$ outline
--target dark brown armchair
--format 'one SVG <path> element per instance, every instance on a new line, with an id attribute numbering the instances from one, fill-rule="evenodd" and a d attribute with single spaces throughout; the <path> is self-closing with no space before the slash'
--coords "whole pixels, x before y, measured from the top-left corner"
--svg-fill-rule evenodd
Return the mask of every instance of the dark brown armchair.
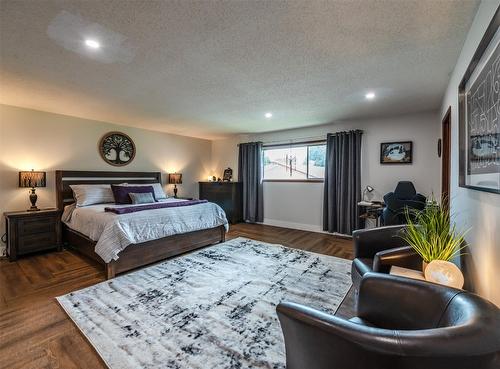
<path id="1" fill-rule="evenodd" d="M 500 311 L 496 306 L 474 294 L 422 281 L 369 272 L 361 281 L 357 317 L 347 320 L 321 312 L 305 306 L 288 302 L 279 303 L 277 311 L 285 339 L 287 369 L 346 369 L 355 368 L 386 369 L 491 369 L 500 367 Z"/>
<path id="2" fill-rule="evenodd" d="M 422 259 L 400 236 L 406 225 L 396 225 L 367 229 L 357 230 L 353 232 L 354 251 L 354 259 L 352 265 L 352 279 L 354 287 L 357 293 L 362 276 L 369 272 L 389 273 L 391 266 L 394 265 L 411 269 L 421 269 L 422 265 Z"/>

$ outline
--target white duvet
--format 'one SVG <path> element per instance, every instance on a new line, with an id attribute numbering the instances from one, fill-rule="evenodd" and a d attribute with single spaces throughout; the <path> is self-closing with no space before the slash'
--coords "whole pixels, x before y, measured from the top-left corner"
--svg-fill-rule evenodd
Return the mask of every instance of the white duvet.
<path id="1" fill-rule="evenodd" d="M 228 223 L 225 213 L 218 205 L 209 202 L 195 205 L 168 208 L 154 209 L 119 215 L 103 211 L 107 207 L 123 207 L 123 205 L 105 204 L 92 205 L 83 207 L 77 207 L 70 205 L 65 208 L 62 218 L 63 222 L 72 229 L 83 234 L 96 242 L 95 252 L 107 263 L 119 258 L 119 253 L 129 245 L 153 240 L 169 236 L 198 230 L 207 229 L 223 225 L 228 231 Z M 161 202 L 186 201 L 178 199 L 166 199 Z"/>

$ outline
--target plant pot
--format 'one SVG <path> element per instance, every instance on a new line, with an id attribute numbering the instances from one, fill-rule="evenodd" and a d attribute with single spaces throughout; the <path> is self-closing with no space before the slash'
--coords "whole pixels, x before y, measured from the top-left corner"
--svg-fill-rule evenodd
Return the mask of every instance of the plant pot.
<path id="1" fill-rule="evenodd" d="M 428 265 L 428 263 L 423 260 L 422 261 L 422 271 L 425 275 L 425 271 Z"/>

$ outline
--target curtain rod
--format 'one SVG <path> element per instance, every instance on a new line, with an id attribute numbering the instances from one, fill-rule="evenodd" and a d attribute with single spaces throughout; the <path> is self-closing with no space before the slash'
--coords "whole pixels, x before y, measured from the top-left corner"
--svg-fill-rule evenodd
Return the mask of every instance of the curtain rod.
<path id="1" fill-rule="evenodd" d="M 278 145 L 297 144 L 304 143 L 308 143 L 321 142 L 326 141 L 326 134 L 323 136 L 314 136 L 298 138 L 294 138 L 285 140 L 280 140 L 268 141 L 262 142 L 263 146 Z M 241 144 L 237 144 L 238 147 Z M 256 142 L 260 142 L 262 141 L 258 141 Z"/>

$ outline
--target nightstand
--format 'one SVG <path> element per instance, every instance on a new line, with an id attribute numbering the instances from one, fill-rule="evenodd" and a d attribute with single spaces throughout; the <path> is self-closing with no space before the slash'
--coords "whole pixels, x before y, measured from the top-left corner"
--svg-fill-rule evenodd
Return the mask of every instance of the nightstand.
<path id="1" fill-rule="evenodd" d="M 172 197 L 172 198 L 177 199 L 190 200 L 194 200 L 194 198 L 192 197 L 183 197 L 179 196 L 176 198 Z"/>
<path id="2" fill-rule="evenodd" d="M 10 261 L 16 261 L 18 256 L 40 251 L 53 249 L 62 250 L 61 211 L 56 209 L 43 209 L 38 211 L 28 211 L 6 212 L 4 216 L 6 220 L 7 240 L 7 250 Z"/>

